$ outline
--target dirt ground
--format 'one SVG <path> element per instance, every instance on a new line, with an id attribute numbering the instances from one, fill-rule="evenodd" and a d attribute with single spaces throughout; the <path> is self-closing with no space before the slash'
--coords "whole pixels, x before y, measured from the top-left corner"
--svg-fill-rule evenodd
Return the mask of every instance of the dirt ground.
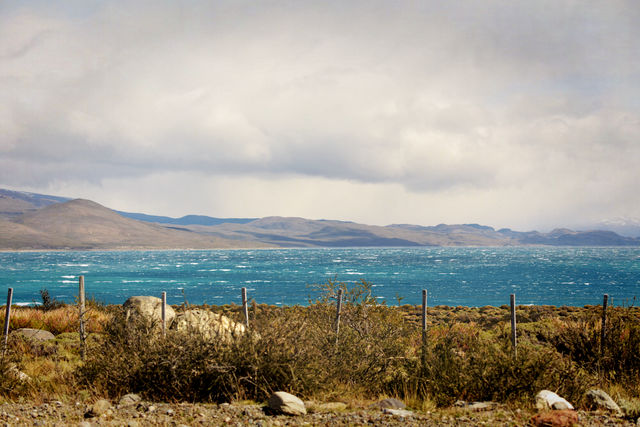
<path id="1" fill-rule="evenodd" d="M 306 404 L 311 408 L 306 416 L 268 415 L 261 405 L 250 403 L 217 404 L 163 403 L 141 402 L 125 405 L 113 404 L 101 414 L 89 414 L 91 405 L 76 402 L 68 403 L 54 401 L 36 405 L 25 403 L 0 403 L 0 424 L 12 426 L 214 426 L 300 426 L 304 425 L 319 426 L 429 426 L 444 425 L 467 426 L 528 426 L 534 412 L 498 405 L 487 411 L 473 412 L 458 408 L 440 409 L 424 413 L 414 412 L 410 415 L 402 416 L 385 413 L 381 410 L 368 407 L 350 407 L 338 410 L 313 409 L 314 404 Z M 603 413 L 578 411 L 579 423 L 584 426 L 636 426 L 636 421 L 617 418 Z"/>

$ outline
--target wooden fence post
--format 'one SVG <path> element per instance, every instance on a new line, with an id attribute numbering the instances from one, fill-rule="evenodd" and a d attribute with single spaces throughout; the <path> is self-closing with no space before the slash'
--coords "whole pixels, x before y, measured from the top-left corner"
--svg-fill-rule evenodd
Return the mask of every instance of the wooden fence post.
<path id="1" fill-rule="evenodd" d="M 161 309 L 162 328 L 162 332 L 163 338 L 166 337 L 166 292 L 164 291 L 163 290 L 161 300 L 162 298 Z"/>
<path id="2" fill-rule="evenodd" d="M 249 327 L 249 316 L 248 307 L 247 292 L 246 287 L 241 288 L 242 300 L 243 310 L 245 321 L 245 325 L 248 330 Z"/>
<path id="3" fill-rule="evenodd" d="M 427 290 L 423 288 L 422 293 L 422 342 L 423 346 L 426 346 L 427 342 Z"/>
<path id="4" fill-rule="evenodd" d="M 341 311 L 342 299 L 343 291 L 342 289 L 338 289 L 337 295 L 336 312 L 335 323 L 336 343 L 337 345 L 338 340 L 339 328 Z"/>
<path id="5" fill-rule="evenodd" d="M 422 369 L 426 371 L 427 359 L 427 290 L 423 288 L 422 293 L 422 342 L 421 357 Z"/>
<path id="6" fill-rule="evenodd" d="M 608 299 L 609 298 L 608 294 L 604 294 L 603 297 L 602 320 L 601 318 L 601 329 L 600 352 L 600 359 L 602 359 L 604 355 L 605 346 L 606 332 L 606 318 Z"/>
<path id="7" fill-rule="evenodd" d="M 86 360 L 86 343 L 85 320 L 85 316 L 86 312 L 85 307 L 85 289 L 84 276 L 80 275 L 79 278 L 79 296 L 78 300 L 79 306 L 79 335 L 81 347 L 81 352 L 82 360 Z"/>
<path id="8" fill-rule="evenodd" d="M 517 357 L 517 343 L 516 320 L 516 311 L 515 294 L 511 294 L 510 297 L 511 322 L 511 339 L 513 347 L 514 357 Z"/>
<path id="9" fill-rule="evenodd" d="M 13 292 L 13 288 L 8 288 L 7 302 L 6 307 L 6 311 L 4 329 L 3 357 L 7 349 L 9 328 L 11 312 L 12 298 Z"/>

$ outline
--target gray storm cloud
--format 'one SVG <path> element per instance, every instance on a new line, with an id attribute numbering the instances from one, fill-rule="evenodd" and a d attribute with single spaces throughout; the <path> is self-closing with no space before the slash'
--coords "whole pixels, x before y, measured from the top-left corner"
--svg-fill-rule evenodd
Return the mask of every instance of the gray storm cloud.
<path id="1" fill-rule="evenodd" d="M 300 2 L 194 2 L 190 4 L 133 2 L 81 3 L 71 8 L 51 4 L 4 6 L 0 10 L 0 181 L 11 186 L 45 187 L 52 182 L 93 182 L 126 177 L 139 179 L 161 173 L 196 173 L 204 176 L 271 177 L 291 176 L 362 183 L 399 185 L 410 192 L 430 194 L 451 191 L 531 191 L 530 198 L 545 198 L 547 190 L 579 210 L 606 200 L 631 215 L 630 200 L 640 177 L 636 164 L 640 156 L 640 91 L 636 82 L 640 76 L 639 7 L 636 2 L 511 2 Z"/>

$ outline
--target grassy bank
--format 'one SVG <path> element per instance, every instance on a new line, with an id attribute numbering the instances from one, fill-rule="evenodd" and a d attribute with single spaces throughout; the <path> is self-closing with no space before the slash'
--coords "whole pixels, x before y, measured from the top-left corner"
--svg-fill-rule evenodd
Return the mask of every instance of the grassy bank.
<path id="1" fill-rule="evenodd" d="M 518 354 L 515 358 L 510 340 L 509 307 L 435 307 L 429 309 L 427 341 L 423 346 L 419 306 L 390 307 L 376 302 L 366 281 L 346 289 L 339 334 L 335 334 L 335 291 L 344 284 L 330 282 L 323 286 L 323 295 L 308 306 L 277 307 L 255 304 L 250 310 L 251 333 L 223 342 L 210 342 L 192 334 L 169 331 L 164 340 L 139 321 L 126 321 L 121 307 L 92 304 L 89 310 L 88 360 L 81 362 L 76 307 L 66 305 L 41 308 L 15 308 L 10 328 L 30 327 L 48 330 L 57 335 L 55 341 L 37 344 L 11 337 L 6 355 L 2 358 L 0 392 L 4 399 L 44 401 L 48 400 L 91 399 L 99 396 L 115 398 L 132 391 L 152 400 L 221 402 L 233 400 L 263 401 L 274 390 L 287 390 L 304 398 L 324 401 L 370 399 L 386 396 L 400 397 L 416 410 L 451 405 L 457 400 L 474 401 L 490 400 L 531 407 L 534 395 L 542 389 L 553 389 L 579 407 L 585 406 L 584 392 L 593 387 L 602 388 L 629 407 L 638 406 L 640 395 L 640 309 L 633 307 L 609 307 L 607 331 L 601 354 L 601 307 L 518 307 Z M 243 320 L 239 305 L 199 307 L 222 313 L 237 321 Z M 11 373 L 12 365 L 33 378 L 28 382 L 20 382 Z"/>

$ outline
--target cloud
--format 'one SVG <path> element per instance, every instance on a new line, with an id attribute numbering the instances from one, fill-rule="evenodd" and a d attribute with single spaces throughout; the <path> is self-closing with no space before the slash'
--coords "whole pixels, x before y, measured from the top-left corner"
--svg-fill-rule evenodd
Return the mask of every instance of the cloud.
<path id="1" fill-rule="evenodd" d="M 82 2 L 74 7 L 49 4 L 11 6 L 0 12 L 0 132 L 0 181 L 12 187 L 48 188 L 105 188 L 115 180 L 145 183 L 158 176 L 184 177 L 183 186 L 193 185 L 193 179 L 264 183 L 271 189 L 294 181 L 313 192 L 348 187 L 351 199 L 360 197 L 364 188 L 381 188 L 367 193 L 403 205 L 438 203 L 459 210 L 462 195 L 477 205 L 488 199 L 504 205 L 516 195 L 540 215 L 563 221 L 575 214 L 640 216 L 639 209 L 630 205 L 640 175 L 633 160 L 640 158 L 640 100 L 638 51 L 640 7 L 631 1 L 593 2 L 423 2 L 416 4 L 389 2 L 273 2 L 194 2 L 186 6 L 172 2 Z M 495 207 L 479 208 L 481 219 L 502 218 Z M 405 198 L 391 197 L 390 187 Z M 607 211 L 601 207 L 604 200 L 612 205 Z"/>

